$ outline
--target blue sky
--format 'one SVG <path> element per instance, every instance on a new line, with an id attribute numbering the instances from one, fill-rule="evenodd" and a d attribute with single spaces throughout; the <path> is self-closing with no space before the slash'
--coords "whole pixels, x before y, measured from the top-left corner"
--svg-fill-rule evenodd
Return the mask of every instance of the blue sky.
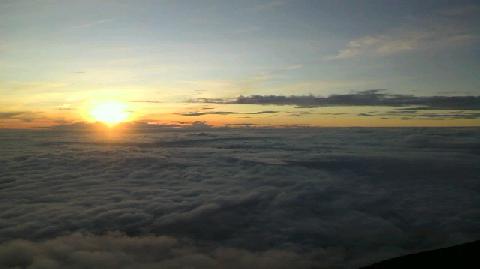
<path id="1" fill-rule="evenodd" d="M 126 101 L 138 98 L 168 102 L 181 102 L 193 97 L 212 98 L 233 98 L 240 95 L 262 94 L 291 95 L 311 94 L 324 96 L 368 89 L 387 89 L 392 93 L 423 96 L 434 95 L 480 95 L 480 77 L 474 72 L 480 68 L 479 32 L 480 6 L 473 1 L 235 1 L 71 1 L 38 0 L 34 1 L 1 1 L 0 6 L 0 92 L 7 97 L 2 104 L 9 110 L 26 110 L 18 102 L 39 93 L 44 94 L 27 105 L 45 108 L 67 104 L 77 106 L 88 99 L 117 95 Z"/>

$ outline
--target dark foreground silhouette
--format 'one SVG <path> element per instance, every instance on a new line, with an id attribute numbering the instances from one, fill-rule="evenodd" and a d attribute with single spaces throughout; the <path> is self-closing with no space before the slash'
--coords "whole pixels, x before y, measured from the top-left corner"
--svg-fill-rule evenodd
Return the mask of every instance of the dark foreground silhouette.
<path id="1" fill-rule="evenodd" d="M 363 269 L 394 268 L 480 268 L 480 241 L 472 242 L 445 248 L 417 253 L 395 258 L 377 263 L 369 266 L 363 267 Z"/>

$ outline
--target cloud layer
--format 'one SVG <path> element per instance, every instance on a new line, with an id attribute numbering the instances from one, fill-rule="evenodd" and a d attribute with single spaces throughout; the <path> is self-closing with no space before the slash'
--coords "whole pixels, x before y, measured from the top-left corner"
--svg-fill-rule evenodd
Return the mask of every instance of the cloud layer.
<path id="1" fill-rule="evenodd" d="M 154 236 L 150 235 L 134 237 L 130 237 L 119 234 L 109 234 L 101 236 L 75 234 L 64 236 L 40 242 L 17 240 L 0 245 L 0 268 L 41 268 L 45 269 L 76 268 L 138 268 L 142 269 L 165 268 L 231 268 L 236 269 L 259 268 L 311 268 L 318 265 L 320 269 L 327 264 L 335 266 L 335 261 L 329 258 L 328 254 L 336 254 L 335 251 L 324 251 L 316 253 L 303 254 L 282 250 L 273 250 L 254 252 L 242 249 L 228 248 L 213 248 L 195 246 L 186 241 L 181 241 L 169 236 Z M 313 258 L 324 258 L 323 265 Z"/>
<path id="2" fill-rule="evenodd" d="M 305 128 L 237 128 L 170 129 L 151 127 L 130 132 L 114 137 L 85 130 L 64 128 L 39 131 L 0 131 L 0 242 L 0 268 L 9 268 L 12 264 L 29 268 L 64 268 L 67 263 L 73 268 L 182 268 L 195 264 L 199 268 L 353 268 L 383 259 L 419 250 L 444 246 L 480 238 L 480 205 L 479 190 L 480 133 L 478 128 L 421 128 L 375 129 L 361 128 L 327 129 Z"/>

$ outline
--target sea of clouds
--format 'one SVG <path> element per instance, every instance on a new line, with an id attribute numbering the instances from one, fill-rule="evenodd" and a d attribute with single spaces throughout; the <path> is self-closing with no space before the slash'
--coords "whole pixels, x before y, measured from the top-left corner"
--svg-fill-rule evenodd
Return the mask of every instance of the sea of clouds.
<path id="1" fill-rule="evenodd" d="M 388 258 L 422 250 L 447 246 L 480 238 L 480 128 L 176 128 L 139 128 L 114 136 L 77 128 L 63 128 L 40 130 L 0 130 L 0 268 L 302 268 L 353 268 Z"/>

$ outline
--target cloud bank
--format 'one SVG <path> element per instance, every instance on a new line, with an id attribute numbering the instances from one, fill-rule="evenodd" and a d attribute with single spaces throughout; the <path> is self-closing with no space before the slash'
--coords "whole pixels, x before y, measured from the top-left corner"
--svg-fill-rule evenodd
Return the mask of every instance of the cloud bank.
<path id="1" fill-rule="evenodd" d="M 322 268 L 330 260 L 330 265 L 334 265 L 335 261 L 329 258 L 328 254 L 337 254 L 332 251 L 326 250 L 318 253 L 300 254 L 295 252 L 282 250 L 273 250 L 254 252 L 242 249 L 228 248 L 212 248 L 194 246 L 190 242 L 178 240 L 168 236 L 154 236 L 150 235 L 134 237 L 130 237 L 119 234 L 110 234 L 99 236 L 80 234 L 74 234 L 40 242 L 36 242 L 21 240 L 17 240 L 6 243 L 0 245 L 0 268 L 41 268 L 45 269 L 76 268 L 138 268 L 142 269 L 153 268 L 226 268 L 240 269 L 255 268 L 311 268 L 318 265 Z M 313 258 L 321 258 L 325 259 L 322 264 L 315 262 Z"/>
<path id="2" fill-rule="evenodd" d="M 480 238 L 480 180 L 480 132 L 478 128 L 340 128 L 277 128 L 267 129 L 238 128 L 166 129 L 152 127 L 124 133 L 117 137 L 92 133 L 78 128 L 49 129 L 41 131 L 0 130 L 0 243 L 0 268 L 20 267 L 33 268 L 183 268 L 195 265 L 200 268 L 352 268 L 415 251 L 445 246 Z"/>
<path id="3" fill-rule="evenodd" d="M 196 103 L 229 104 L 250 104 L 273 105 L 293 105 L 303 107 L 340 106 L 419 106 L 419 109 L 467 109 L 476 110 L 480 109 L 480 96 L 419 96 L 387 93 L 382 89 L 375 89 L 371 90 L 361 91 L 349 94 L 341 94 L 331 95 L 327 97 L 319 97 L 311 95 L 292 95 L 288 96 L 280 95 L 260 95 L 240 96 L 234 99 L 205 98 L 201 98 L 190 100 L 191 102 Z"/>

